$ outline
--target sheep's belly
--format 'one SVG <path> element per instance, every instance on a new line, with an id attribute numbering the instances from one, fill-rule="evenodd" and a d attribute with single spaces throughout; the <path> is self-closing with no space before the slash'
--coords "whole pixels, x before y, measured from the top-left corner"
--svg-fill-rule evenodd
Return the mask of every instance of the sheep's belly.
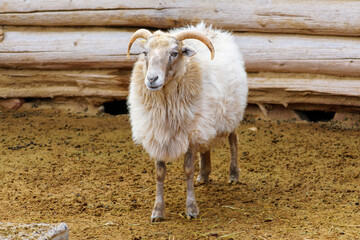
<path id="1" fill-rule="evenodd" d="M 157 160 L 170 161 L 176 159 L 185 154 L 189 147 L 188 134 L 183 131 L 177 134 L 172 134 L 164 132 L 158 129 L 156 131 L 155 128 L 156 134 L 152 131 L 147 132 L 142 139 L 138 139 L 138 141 L 143 147 L 150 156 L 152 158 Z"/>
<path id="2" fill-rule="evenodd" d="M 204 144 L 198 145 L 196 150 L 202 153 L 207 151 L 211 149 L 209 148 L 215 147 L 219 147 L 225 144 L 229 134 L 228 133 L 224 133 L 217 136 L 213 139 Z"/>
<path id="3" fill-rule="evenodd" d="M 196 147 L 196 151 L 203 152 L 208 151 L 211 147 L 215 147 L 223 145 L 226 141 L 228 134 L 224 133 L 217 136 L 211 140 L 207 141 L 202 144 L 196 144 L 192 146 L 189 142 L 187 135 L 179 136 L 174 136 L 169 140 L 165 142 L 160 141 L 144 142 L 142 144 L 147 153 L 153 158 L 157 160 L 170 161 L 177 159 L 185 154 L 190 147 Z"/>

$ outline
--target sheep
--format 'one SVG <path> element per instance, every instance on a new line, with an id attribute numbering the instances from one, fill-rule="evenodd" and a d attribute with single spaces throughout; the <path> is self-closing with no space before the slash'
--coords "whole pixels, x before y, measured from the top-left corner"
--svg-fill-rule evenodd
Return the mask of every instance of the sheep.
<path id="1" fill-rule="evenodd" d="M 127 53 L 128 59 L 132 45 L 138 37 L 144 40 L 137 42 L 144 50 L 135 64 L 131 75 L 128 99 L 128 105 L 133 139 L 136 144 L 141 144 L 151 158 L 155 160 L 156 184 L 156 194 L 154 207 L 151 216 L 151 221 L 160 221 L 164 219 L 165 206 L 163 189 L 166 172 L 166 161 L 172 161 L 184 155 L 184 169 L 187 184 L 186 213 L 187 219 L 195 218 L 199 215 L 199 211 L 194 192 L 194 163 L 196 154 L 200 152 L 199 171 L 197 179 L 199 183 L 207 183 L 211 171 L 210 148 L 221 142 L 226 136 L 230 144 L 231 155 L 230 162 L 230 184 L 239 182 L 238 153 L 238 140 L 235 131 L 243 117 L 247 101 L 247 78 L 242 57 L 230 32 L 216 29 L 201 23 L 195 26 L 189 26 L 175 29 L 165 32 L 158 30 L 153 33 L 145 29 L 139 29 L 132 36 L 129 42 Z"/>

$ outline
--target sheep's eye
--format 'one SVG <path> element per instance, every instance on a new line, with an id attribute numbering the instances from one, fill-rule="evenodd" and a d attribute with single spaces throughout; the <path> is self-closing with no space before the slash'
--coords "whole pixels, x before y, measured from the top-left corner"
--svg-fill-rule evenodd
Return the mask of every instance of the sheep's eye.
<path id="1" fill-rule="evenodd" d="M 178 52 L 172 52 L 171 55 L 173 57 L 177 57 L 178 56 Z"/>
<path id="2" fill-rule="evenodd" d="M 144 56 L 146 57 L 148 53 L 145 51 L 143 51 Z"/>

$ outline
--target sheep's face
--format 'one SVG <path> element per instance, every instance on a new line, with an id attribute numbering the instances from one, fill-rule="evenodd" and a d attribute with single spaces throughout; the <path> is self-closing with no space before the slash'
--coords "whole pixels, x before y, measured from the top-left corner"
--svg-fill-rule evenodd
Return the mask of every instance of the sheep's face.
<path id="1" fill-rule="evenodd" d="M 179 69 L 183 56 L 192 56 L 195 54 L 195 50 L 191 48 L 186 46 L 181 46 L 183 44 L 170 35 L 162 33 L 156 33 L 148 38 L 147 42 L 143 44 L 144 51 L 143 52 L 145 63 L 144 67 L 145 83 L 146 86 L 149 90 L 154 91 L 160 90 L 166 84 L 167 80 L 173 77 Z"/>

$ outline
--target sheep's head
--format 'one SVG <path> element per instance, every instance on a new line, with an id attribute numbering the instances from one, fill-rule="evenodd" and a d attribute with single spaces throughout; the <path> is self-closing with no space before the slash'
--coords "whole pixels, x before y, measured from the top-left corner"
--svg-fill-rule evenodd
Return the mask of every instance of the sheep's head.
<path id="1" fill-rule="evenodd" d="M 146 62 L 145 67 L 146 75 L 144 80 L 147 88 L 150 90 L 155 91 L 160 90 L 165 84 L 167 79 L 175 74 L 184 57 L 190 57 L 196 54 L 196 50 L 191 47 L 185 45 L 181 42 L 186 39 L 196 39 L 204 43 L 209 49 L 211 53 L 211 59 L 213 59 L 215 51 L 211 42 L 204 34 L 194 31 L 187 31 L 181 32 L 174 36 L 170 34 L 158 31 L 153 34 L 149 31 L 145 29 L 140 29 L 133 34 L 128 45 L 127 56 L 129 59 L 130 50 L 132 45 L 136 39 L 141 38 L 146 39 L 142 42 L 139 43 L 144 50 L 143 53 Z"/>

